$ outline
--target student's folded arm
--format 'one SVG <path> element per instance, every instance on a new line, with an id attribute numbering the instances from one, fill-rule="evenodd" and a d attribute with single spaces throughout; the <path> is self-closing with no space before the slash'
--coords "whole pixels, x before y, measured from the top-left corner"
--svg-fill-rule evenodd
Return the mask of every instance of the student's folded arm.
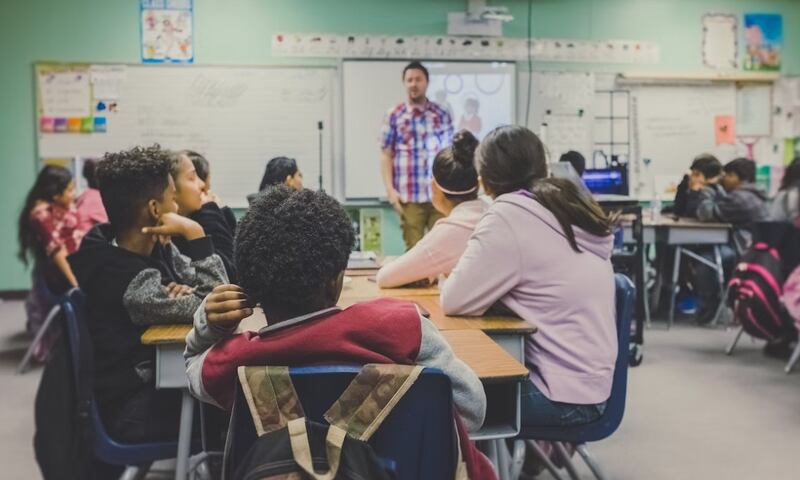
<path id="1" fill-rule="evenodd" d="M 699 201 L 698 201 L 696 214 L 698 219 L 702 221 L 713 221 L 718 219 L 717 200 L 719 197 L 709 188 L 703 188 L 698 195 Z"/>
<path id="2" fill-rule="evenodd" d="M 453 266 L 456 257 L 443 246 L 447 236 L 452 233 L 447 225 L 439 224 L 405 254 L 381 267 L 377 275 L 377 283 L 379 287 L 384 288 L 397 287 L 425 279 L 435 278 L 442 273 L 449 273 Z"/>
<path id="3" fill-rule="evenodd" d="M 456 357 L 451 348 L 435 326 L 426 318 L 420 316 L 422 334 L 420 349 L 417 360 L 418 364 L 427 367 L 433 367 L 442 370 L 450 379 L 452 386 L 454 402 L 469 431 L 476 431 L 481 427 L 484 421 L 486 409 L 486 396 L 481 381 L 474 372 L 461 360 Z"/>
<path id="4" fill-rule="evenodd" d="M 236 326 L 224 327 L 208 323 L 205 311 L 205 299 L 194 313 L 193 327 L 186 338 L 186 347 L 184 353 L 185 362 L 190 391 L 195 397 L 207 403 L 217 404 L 213 397 L 207 393 L 203 385 L 202 370 L 206 357 L 211 348 L 217 341 L 229 337 L 235 333 Z"/>
<path id="5" fill-rule="evenodd" d="M 482 315 L 490 307 L 503 297 L 518 283 L 522 262 L 516 237 L 505 219 L 491 210 L 480 222 L 475 232 L 468 242 L 466 250 L 454 269 L 441 288 L 441 304 L 445 314 Z"/>
<path id="6" fill-rule="evenodd" d="M 182 254 L 175 246 L 171 244 L 173 264 L 181 282 L 195 288 L 195 295 L 202 299 L 218 285 L 228 283 L 228 278 L 223 261 L 218 255 L 214 254 L 214 247 L 211 238 L 207 236 L 195 240 L 189 241 L 187 251 Z"/>
<path id="7" fill-rule="evenodd" d="M 123 304 L 133 323 L 142 326 L 165 324 L 189 323 L 195 311 L 202 302 L 201 297 L 193 294 L 186 295 L 176 298 L 170 298 L 167 289 L 163 286 L 161 273 L 157 269 L 149 268 L 142 271 L 134 277 L 128 285 L 123 295 Z"/>

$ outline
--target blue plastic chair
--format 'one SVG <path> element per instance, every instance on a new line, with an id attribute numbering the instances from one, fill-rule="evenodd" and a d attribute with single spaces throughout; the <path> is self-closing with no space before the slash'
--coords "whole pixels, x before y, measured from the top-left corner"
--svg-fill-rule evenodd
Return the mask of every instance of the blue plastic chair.
<path id="1" fill-rule="evenodd" d="M 426 368 L 412 387 L 395 407 L 369 441 L 374 450 L 397 480 L 439 480 L 447 478 L 454 478 L 457 455 L 456 435 L 453 420 L 452 392 L 449 378 L 437 369 Z M 359 371 L 361 367 L 347 366 L 290 367 L 290 375 L 308 420 L 326 424 L 323 414 L 335 402 Z M 228 438 L 229 445 L 226 454 L 225 467 L 227 478 L 231 478 L 244 457 L 257 438 L 254 425 L 238 381 Z"/>
<path id="2" fill-rule="evenodd" d="M 613 434 L 621 423 L 625 409 L 629 355 L 630 326 L 635 302 L 635 287 L 626 275 L 615 273 L 618 351 L 611 392 L 606 409 L 602 416 L 594 422 L 582 425 L 567 427 L 523 427 L 518 438 L 556 442 L 556 447 L 563 452 L 562 442 L 574 444 L 576 449 L 598 480 L 606 479 L 599 466 L 589 453 L 586 443 L 602 440 Z M 572 477 L 576 478 L 575 468 L 565 455 L 568 471 Z M 556 472 L 550 471 L 557 477 Z"/>
<path id="3" fill-rule="evenodd" d="M 120 479 L 129 479 L 144 478 L 152 463 L 158 460 L 177 457 L 177 441 L 136 444 L 126 444 L 118 442 L 111 438 L 106 431 L 93 398 L 92 373 L 92 355 L 91 342 L 88 334 L 85 295 L 78 289 L 72 289 L 60 301 L 67 333 L 76 389 L 79 397 L 79 410 L 86 433 L 91 436 L 92 448 L 95 458 L 105 463 L 113 465 L 127 466 Z"/>

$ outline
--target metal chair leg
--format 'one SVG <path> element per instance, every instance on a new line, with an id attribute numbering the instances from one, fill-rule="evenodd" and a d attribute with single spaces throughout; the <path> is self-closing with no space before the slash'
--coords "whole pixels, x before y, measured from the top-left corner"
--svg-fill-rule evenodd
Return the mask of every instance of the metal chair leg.
<path id="1" fill-rule="evenodd" d="M 800 340 L 799 340 L 785 368 L 785 373 L 788 374 L 792 371 L 793 368 L 800 358 Z"/>
<path id="2" fill-rule="evenodd" d="M 726 349 L 725 351 L 726 355 L 731 355 L 736 346 L 737 345 L 740 338 L 744 332 L 744 327 L 740 327 L 731 343 L 730 344 Z"/>
<path id="3" fill-rule="evenodd" d="M 560 442 L 553 442 L 556 450 L 562 458 L 564 462 L 565 468 L 571 480 L 580 480 L 580 476 L 577 471 L 575 465 L 573 464 L 568 452 L 567 451 L 565 446 Z"/>
<path id="4" fill-rule="evenodd" d="M 592 472 L 597 480 L 607 480 L 599 465 L 590 454 L 586 445 L 587 444 L 580 444 L 576 446 L 576 451 L 580 454 L 584 461 Z"/>
<path id="5" fill-rule="evenodd" d="M 60 312 L 60 305 L 55 305 L 49 312 L 45 320 L 39 329 L 17 368 L 17 374 L 19 375 L 23 374 L 27 371 L 30 364 L 31 357 L 38 346 L 49 329 L 54 320 Z"/>
<path id="6" fill-rule="evenodd" d="M 513 443 L 512 459 L 510 467 L 510 478 L 513 480 L 519 479 L 525 459 L 525 454 L 526 450 L 524 441 L 520 440 L 515 440 Z"/>
<path id="7" fill-rule="evenodd" d="M 538 458 L 545 466 L 549 473 L 553 476 L 555 480 L 564 480 L 559 473 L 557 468 L 543 451 L 539 447 L 534 440 L 527 440 L 526 443 L 532 450 Z"/>
<path id="8" fill-rule="evenodd" d="M 127 466 L 118 480 L 143 480 L 146 476 L 150 469 L 151 464 L 144 464 L 146 465 L 132 466 Z"/>
<path id="9" fill-rule="evenodd" d="M 720 319 L 723 315 L 727 308 L 727 302 L 730 290 L 726 287 L 723 292 L 720 302 L 716 311 L 713 319 L 709 325 L 715 326 L 719 323 Z"/>
<path id="10" fill-rule="evenodd" d="M 669 313 L 668 318 L 667 329 L 671 328 L 674 322 L 675 303 L 679 287 L 679 279 L 680 263 L 682 255 L 682 248 L 678 245 L 675 250 L 675 256 L 673 268 L 673 273 L 671 287 L 671 293 Z"/>

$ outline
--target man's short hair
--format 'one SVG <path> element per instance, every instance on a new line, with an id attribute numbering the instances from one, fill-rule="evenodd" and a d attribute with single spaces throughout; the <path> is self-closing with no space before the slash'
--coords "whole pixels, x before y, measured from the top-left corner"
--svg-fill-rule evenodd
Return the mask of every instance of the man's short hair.
<path id="1" fill-rule="evenodd" d="M 248 211 L 238 226 L 235 244 L 235 261 L 241 286 L 253 302 L 295 310 L 301 309 L 318 298 L 324 290 L 346 267 L 355 239 L 351 220 L 338 201 L 324 193 L 308 190 L 296 191 L 282 184 L 260 194 L 254 199 Z"/>
<path id="2" fill-rule="evenodd" d="M 722 171 L 722 164 L 716 157 L 710 154 L 702 154 L 695 158 L 692 163 L 690 169 L 698 171 L 704 175 L 704 177 L 708 179 L 718 177 Z"/>
<path id="3" fill-rule="evenodd" d="M 751 183 L 755 182 L 756 172 L 756 165 L 754 161 L 743 157 L 739 157 L 729 162 L 722 169 L 727 173 L 735 173 L 741 181 Z"/>
<path id="4" fill-rule="evenodd" d="M 402 75 L 402 79 L 405 80 L 405 75 L 408 70 L 417 70 L 421 71 L 424 75 L 427 81 L 429 81 L 429 73 L 427 69 L 421 62 L 417 61 L 412 61 L 404 67 Z"/>
<path id="5" fill-rule="evenodd" d="M 559 162 L 566 162 L 570 163 L 577 174 L 582 177 L 586 169 L 586 161 L 583 155 L 579 152 L 571 150 L 561 155 Z"/>
<path id="6" fill-rule="evenodd" d="M 111 223 L 117 232 L 135 226 L 141 211 L 151 199 L 161 199 L 168 185 L 171 166 L 171 153 L 156 144 L 150 147 L 135 147 L 131 149 L 114 153 L 107 153 L 97 165 L 96 174 L 101 197 Z"/>

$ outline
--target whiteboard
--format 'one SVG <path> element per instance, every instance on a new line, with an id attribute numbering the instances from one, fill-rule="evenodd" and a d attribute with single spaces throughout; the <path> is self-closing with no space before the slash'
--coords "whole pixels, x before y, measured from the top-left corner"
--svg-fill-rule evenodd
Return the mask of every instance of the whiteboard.
<path id="1" fill-rule="evenodd" d="M 337 78 L 335 68 L 130 65 L 124 67 L 118 86 L 117 113 L 105 112 L 108 119 L 107 133 L 38 133 L 39 158 L 98 157 L 107 152 L 156 143 L 171 149 L 192 149 L 204 154 L 211 164 L 212 189 L 231 207 L 247 207 L 246 195 L 257 191 L 266 162 L 273 157 L 283 155 L 295 158 L 305 178 L 305 185 L 310 188 L 318 188 L 319 142 L 318 122 L 324 122 L 322 145 L 324 184 L 326 189 L 331 190 L 334 141 L 332 125 Z"/>
<path id="2" fill-rule="evenodd" d="M 667 86 L 641 86 L 633 89 L 633 114 L 635 118 L 634 135 L 636 159 L 644 164 L 649 160 L 649 165 L 642 165 L 639 171 L 640 178 L 636 178 L 633 171 L 631 181 L 632 188 L 638 184 L 638 195 L 649 198 L 653 196 L 657 184 L 663 185 L 666 181 L 679 182 L 695 157 L 703 153 L 713 154 L 724 164 L 737 154 L 736 145 L 716 145 L 714 120 L 716 115 L 736 115 L 736 94 L 734 84 L 724 85 L 698 86 L 685 85 Z M 657 194 L 668 197 L 659 186 Z"/>
<path id="3" fill-rule="evenodd" d="M 388 111 L 406 99 L 401 78 L 403 69 L 408 61 L 344 61 L 342 65 L 344 149 L 344 180 L 345 197 L 349 199 L 384 198 L 385 194 L 380 167 L 380 129 Z M 440 104 L 452 113 L 454 129 L 458 129 L 461 123 L 465 103 L 469 99 L 478 100 L 481 129 L 475 133 L 479 139 L 496 126 L 515 123 L 516 93 L 515 64 L 502 62 L 423 62 L 430 73 L 428 98 Z"/>

